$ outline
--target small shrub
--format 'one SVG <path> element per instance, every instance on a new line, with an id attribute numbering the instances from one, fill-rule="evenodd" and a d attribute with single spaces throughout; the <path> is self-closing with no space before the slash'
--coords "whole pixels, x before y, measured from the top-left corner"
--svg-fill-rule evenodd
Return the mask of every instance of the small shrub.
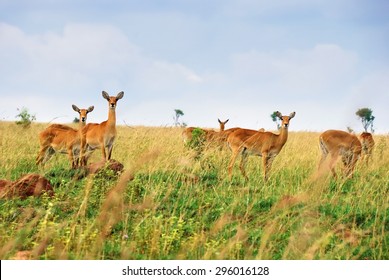
<path id="1" fill-rule="evenodd" d="M 198 157 L 202 152 L 204 147 L 205 139 L 205 131 L 200 128 L 195 128 L 192 132 L 192 138 L 188 141 L 186 145 L 190 148 L 196 151 Z"/>
<path id="2" fill-rule="evenodd" d="M 30 126 L 32 122 L 36 120 L 36 116 L 29 113 L 28 109 L 23 107 L 22 109 L 17 109 L 19 112 L 19 114 L 15 116 L 21 120 L 16 121 L 17 126 L 18 125 L 20 125 L 25 128 L 26 128 Z"/>

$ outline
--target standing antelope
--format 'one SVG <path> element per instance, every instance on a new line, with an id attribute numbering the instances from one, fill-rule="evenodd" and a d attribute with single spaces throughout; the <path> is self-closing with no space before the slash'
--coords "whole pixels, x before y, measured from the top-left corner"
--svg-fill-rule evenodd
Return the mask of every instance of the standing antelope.
<path id="1" fill-rule="evenodd" d="M 124 96 L 124 92 L 122 91 L 117 94 L 117 96 L 111 96 L 106 92 L 102 90 L 102 95 L 108 102 L 108 119 L 100 124 L 92 123 L 87 124 L 81 131 L 81 165 L 86 165 L 89 156 L 92 151 L 98 148 L 100 148 L 102 152 L 103 160 L 109 160 L 111 156 L 113 145 L 116 135 L 116 110 L 117 101 Z"/>
<path id="2" fill-rule="evenodd" d="M 336 177 L 335 167 L 338 157 L 341 156 L 345 169 L 345 174 L 347 177 L 352 176 L 356 163 L 361 153 L 362 147 L 361 143 L 355 135 L 344 131 L 336 130 L 327 130 L 320 135 L 319 139 L 322 156 L 318 167 L 319 171 L 329 153 L 331 157 L 329 165 L 331 171 L 334 177 Z"/>
<path id="3" fill-rule="evenodd" d="M 40 150 L 36 159 L 36 164 L 38 165 L 42 164 L 43 165 L 50 159 L 55 152 L 62 153 L 67 153 L 70 161 L 72 165 L 72 168 L 76 168 L 78 165 L 80 149 L 80 137 L 79 133 L 85 125 L 88 113 L 93 111 L 94 107 L 95 106 L 91 106 L 87 109 L 79 109 L 76 105 L 72 105 L 73 110 L 79 113 L 80 120 L 79 121 L 79 131 L 73 128 L 65 125 L 59 124 L 52 124 L 39 134 Z"/>
<path id="4" fill-rule="evenodd" d="M 261 131 L 246 129 L 237 129 L 228 136 L 227 142 L 232 151 L 232 156 L 228 168 L 229 176 L 231 180 L 233 167 L 238 155 L 241 154 L 242 158 L 241 157 L 240 169 L 243 176 L 248 179 L 245 170 L 245 165 L 249 154 L 258 155 L 262 157 L 263 172 L 265 182 L 268 178 L 268 174 L 271 168 L 272 163 L 274 159 L 279 153 L 286 142 L 288 137 L 288 128 L 290 120 L 295 116 L 295 111 L 288 116 L 284 116 L 279 112 L 277 110 L 277 116 L 282 121 L 280 133 L 276 134 L 268 131 Z"/>
<path id="5" fill-rule="evenodd" d="M 375 142 L 371 133 L 366 132 L 362 132 L 359 138 L 362 146 L 362 154 L 365 159 L 367 164 L 369 163 L 369 159 L 371 158 L 372 154 L 375 144 Z"/>

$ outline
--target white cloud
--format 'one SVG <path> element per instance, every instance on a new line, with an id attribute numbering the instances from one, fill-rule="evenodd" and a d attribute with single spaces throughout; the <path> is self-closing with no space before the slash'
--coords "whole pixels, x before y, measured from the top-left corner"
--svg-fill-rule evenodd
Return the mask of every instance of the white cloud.
<path id="1" fill-rule="evenodd" d="M 129 41 L 127 37 L 117 28 L 107 25 L 77 24 L 67 24 L 61 34 L 51 32 L 35 35 L 26 34 L 16 27 L 4 24 L 0 24 L 0 33 L 2 42 L 9 42 L 0 46 L 0 50 L 5 59 L 15 53 L 26 58 L 20 66 L 19 64 L 17 70 L 23 72 L 29 76 L 32 81 L 36 81 L 44 76 L 47 83 L 61 82 L 64 86 L 70 81 L 75 82 L 85 80 L 90 82 L 112 76 L 122 76 L 123 71 L 128 74 L 141 75 L 149 75 L 153 78 L 157 77 L 161 80 L 181 80 L 189 82 L 201 82 L 201 77 L 188 68 L 178 63 L 172 63 L 149 57 L 141 52 L 140 48 Z M 12 69 L 13 65 L 6 66 Z M 7 69 L 2 65 L 3 70 Z M 138 73 L 139 68 L 142 72 Z"/>
<path id="2" fill-rule="evenodd" d="M 6 68 L 12 71 L 12 76 L 16 77 L 15 72 L 19 73 L 17 83 L 24 82 L 32 85 L 45 85 L 44 88 L 61 90 L 66 88 L 90 83 L 98 79 L 103 79 L 114 73 L 118 73 L 128 64 L 139 58 L 139 52 L 136 46 L 132 45 L 120 31 L 110 26 L 99 26 L 75 24 L 70 24 L 64 27 L 63 33 L 59 34 L 50 32 L 34 35 L 25 34 L 20 30 L 12 26 L 2 24 L 0 28 L 1 40 L 9 43 L 0 45 L 0 50 L 3 55 L 11 58 L 10 64 Z M 12 64 L 12 60 L 19 56 L 23 57 L 23 61 L 19 61 L 17 65 Z M 2 72 L 6 70 L 2 65 Z"/>
<path id="3" fill-rule="evenodd" d="M 299 96 L 315 97 L 321 99 L 326 94 L 334 94 L 333 89 L 339 89 L 352 80 L 355 75 L 355 67 L 358 61 L 357 55 L 351 51 L 347 51 L 336 45 L 330 44 L 318 44 L 314 48 L 306 50 L 291 50 L 276 52 L 264 52 L 252 51 L 245 53 L 236 54 L 232 58 L 233 75 L 241 80 L 245 80 L 250 83 L 255 83 L 266 92 L 277 94 L 292 94 Z"/>
<path id="4" fill-rule="evenodd" d="M 185 85 L 190 85 L 194 83 L 201 83 L 203 79 L 193 71 L 186 67 L 178 63 L 170 63 L 165 61 L 157 60 L 153 60 L 138 66 L 140 67 L 140 71 L 138 74 L 141 80 L 144 87 L 156 91 L 163 92 L 180 88 Z"/>
<path id="5" fill-rule="evenodd" d="M 277 1 L 230 0 L 201 4 L 195 1 L 177 4 L 173 0 L 165 6 L 132 3 L 125 7 L 114 3 L 107 5 L 96 4 L 93 9 L 75 2 L 61 8 L 55 3 L 37 8 L 24 5 L 7 19 L 15 25 L 0 22 L 0 97 L 16 95 L 19 97 L 0 104 L 0 116 L 15 116 L 17 107 L 25 106 L 38 115 L 38 121 L 49 120 L 57 116 L 74 116 L 70 106 L 74 103 L 81 107 L 95 105 L 95 111 L 90 116 L 91 121 L 98 122 L 106 119 L 106 103 L 101 97 L 101 89 L 113 94 L 125 90 L 125 96 L 118 106 L 118 115 L 128 123 L 163 125 L 171 122 L 173 110 L 177 107 L 185 112 L 183 120 L 189 124 L 217 127 L 217 118 L 230 118 L 229 126 L 274 128 L 269 116 L 276 109 L 287 115 L 292 111 L 298 112 L 291 128 L 302 130 L 319 130 L 334 127 L 344 128 L 355 120 L 356 106 L 372 106 L 377 118 L 377 127 L 385 112 L 388 66 L 376 67 L 373 59 L 378 57 L 385 65 L 384 39 L 388 29 L 379 27 L 380 21 L 384 23 L 382 15 L 375 21 L 367 21 L 361 5 L 354 5 L 352 10 L 346 8 L 357 0 L 335 1 L 311 1 L 307 0 Z M 360 19 L 358 33 L 347 19 Z M 11 15 L 12 7 L 5 10 Z M 384 122 L 382 127 L 389 128 Z"/>
<path id="6" fill-rule="evenodd" d="M 318 131 L 331 128 L 344 129 L 355 120 L 355 106 L 349 102 L 349 95 L 355 92 L 354 85 L 358 82 L 359 74 L 356 70 L 360 62 L 356 53 L 346 50 L 334 44 L 319 44 L 310 49 L 265 52 L 255 50 L 248 52 L 231 55 L 230 69 L 216 74 L 210 75 L 211 79 L 205 79 L 204 91 L 189 91 L 181 100 L 185 105 L 183 109 L 190 125 L 216 126 L 214 120 L 219 117 L 232 119 L 228 125 L 255 128 L 264 127 L 269 130 L 274 126 L 269 116 L 273 111 L 279 110 L 286 115 L 295 110 L 298 114 L 292 126 L 293 130 L 313 130 Z M 377 84 L 377 92 L 382 92 L 382 86 Z M 375 83 L 367 80 L 366 84 Z"/>
<path id="7" fill-rule="evenodd" d="M 61 33 L 48 32 L 35 34 L 27 34 L 15 26 L 2 23 L 0 27 L 0 39 L 2 43 L 0 47 L 0 59 L 4 62 L 0 66 L 0 83 L 2 87 L 0 91 L 1 96 L 7 95 L 24 94 L 19 100 L 27 100 L 26 97 L 33 96 L 38 100 L 44 97 L 55 108 L 58 103 L 58 97 L 70 104 L 58 109 L 57 114 L 66 116 L 72 103 L 90 103 L 91 95 L 96 96 L 95 100 L 99 103 L 99 96 L 102 89 L 110 91 L 135 89 L 156 92 L 173 91 L 191 84 L 201 83 L 203 78 L 187 67 L 175 62 L 170 62 L 150 57 L 143 53 L 138 46 L 130 42 L 126 35 L 116 28 L 109 25 L 75 24 L 67 24 Z M 31 102 L 28 106 L 32 110 L 42 111 L 37 102 Z M 52 119 L 46 113 L 40 121 Z M 138 96 L 143 92 L 136 92 Z M 4 114 L 9 115 L 8 110 Z M 105 117 L 105 113 L 100 113 Z"/>

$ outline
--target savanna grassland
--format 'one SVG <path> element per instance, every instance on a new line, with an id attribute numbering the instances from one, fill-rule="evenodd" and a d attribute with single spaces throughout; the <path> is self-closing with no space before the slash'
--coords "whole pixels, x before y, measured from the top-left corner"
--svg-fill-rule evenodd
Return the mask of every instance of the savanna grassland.
<path id="1" fill-rule="evenodd" d="M 55 190 L 55 196 L 32 197 L 25 199 L 0 199 L 0 259 L 11 259 L 21 257 L 35 259 L 389 259 L 389 212 L 388 208 L 389 172 L 389 140 L 387 135 L 375 136 L 376 147 L 369 167 L 359 161 L 354 178 L 335 180 L 325 174 L 320 176 L 316 171 L 319 158 L 318 133 L 304 132 L 290 132 L 288 140 L 280 154 L 275 159 L 269 181 L 263 182 L 261 160 L 257 157 L 250 157 L 247 167 L 248 181 L 243 179 L 236 162 L 232 180 L 227 179 L 227 166 L 231 154 L 228 149 L 208 148 L 199 157 L 196 152 L 184 146 L 181 137 L 182 128 L 131 127 L 119 126 L 112 157 L 123 163 L 126 170 L 119 177 L 106 170 L 93 176 L 80 178 L 77 171 L 71 170 L 67 155 L 55 155 L 44 168 L 35 166 L 35 159 L 39 149 L 38 134 L 47 124 L 32 124 L 30 128 L 23 128 L 13 123 L 0 122 L 0 179 L 15 180 L 27 173 L 38 173 L 49 179 Z M 90 161 L 101 160 L 101 151 L 95 151 Z"/>

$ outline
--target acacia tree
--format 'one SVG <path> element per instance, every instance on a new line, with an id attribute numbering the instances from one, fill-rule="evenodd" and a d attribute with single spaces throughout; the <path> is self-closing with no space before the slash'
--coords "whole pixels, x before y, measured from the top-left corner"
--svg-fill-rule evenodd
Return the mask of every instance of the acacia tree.
<path id="1" fill-rule="evenodd" d="M 274 111 L 270 116 L 273 122 L 275 122 L 277 126 L 277 129 L 281 129 L 279 128 L 281 127 L 279 117 L 277 115 L 277 111 Z"/>
<path id="2" fill-rule="evenodd" d="M 175 109 L 174 112 L 175 110 L 175 115 L 173 117 L 174 121 L 174 125 L 177 126 L 185 126 L 185 123 L 181 123 L 179 120 L 180 117 L 184 115 L 183 111 L 179 109 Z"/>
<path id="3" fill-rule="evenodd" d="M 367 108 L 361 108 L 356 111 L 356 115 L 360 118 L 365 131 L 366 133 L 369 127 L 370 127 L 371 132 L 374 132 L 373 126 L 373 122 L 375 118 L 372 113 L 374 112 L 371 109 Z"/>

